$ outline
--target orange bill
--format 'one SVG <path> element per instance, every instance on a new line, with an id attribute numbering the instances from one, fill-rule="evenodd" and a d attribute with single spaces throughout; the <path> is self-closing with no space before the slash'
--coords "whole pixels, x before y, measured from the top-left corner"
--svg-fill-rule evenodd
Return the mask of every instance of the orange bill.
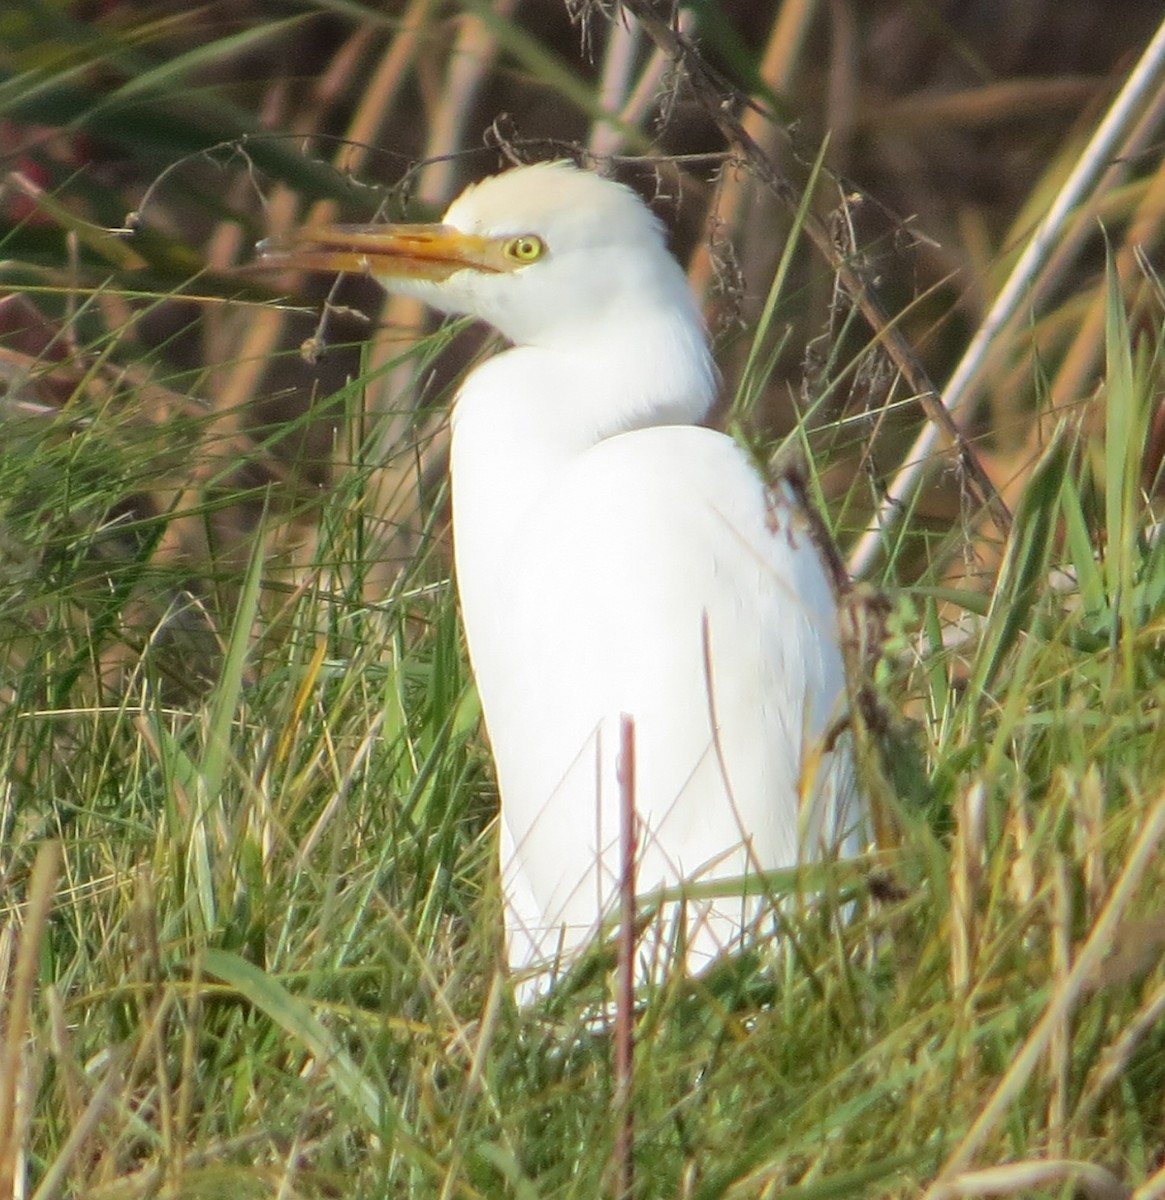
<path id="1" fill-rule="evenodd" d="M 508 269 L 496 240 L 473 235 L 444 224 L 381 224 L 305 227 L 285 235 L 264 240 L 258 244 L 259 266 L 316 271 L 356 273 L 379 278 L 412 278 L 441 282 L 463 268 L 493 273 Z"/>

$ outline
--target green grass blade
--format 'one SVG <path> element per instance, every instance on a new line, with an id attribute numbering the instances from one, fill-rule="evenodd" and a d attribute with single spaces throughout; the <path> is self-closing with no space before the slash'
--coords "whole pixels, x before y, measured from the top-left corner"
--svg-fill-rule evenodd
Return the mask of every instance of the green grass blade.
<path id="1" fill-rule="evenodd" d="M 1060 489 L 1070 458 L 1070 441 L 1065 424 L 1061 422 L 1032 473 L 1016 511 L 1011 535 L 995 587 L 977 660 L 971 695 L 977 697 L 991 688 L 1004 661 L 1024 629 L 1028 627 L 1036 598 L 1047 583 L 1052 543 L 1059 514 Z"/>
<path id="2" fill-rule="evenodd" d="M 746 359 L 741 372 L 733 404 L 733 412 L 746 418 L 755 407 L 772 374 L 779 347 L 766 349 L 777 308 L 784 291 L 807 216 L 811 210 L 818 182 L 824 169 L 829 143 L 827 138 L 822 140 L 770 285 L 761 314 L 753 331 Z"/>
<path id="3" fill-rule="evenodd" d="M 1142 422 L 1133 366 L 1131 338 L 1119 279 L 1110 253 L 1106 261 L 1106 299 L 1105 330 L 1106 366 L 1105 410 L 1105 502 L 1106 540 L 1105 563 L 1109 593 L 1115 603 L 1133 587 L 1132 559 L 1141 448 Z"/>
<path id="4" fill-rule="evenodd" d="M 385 1118 L 390 1117 L 389 1129 L 398 1127 L 399 1122 L 386 1112 L 379 1092 L 359 1069 L 351 1057 L 337 1042 L 313 1013 L 308 1003 L 290 992 L 279 982 L 246 960 L 226 951 L 210 948 L 202 952 L 201 965 L 206 972 L 224 981 L 300 1043 L 315 1057 L 332 1080 L 337 1090 L 365 1120 L 370 1131 L 379 1132 L 385 1128 Z"/>

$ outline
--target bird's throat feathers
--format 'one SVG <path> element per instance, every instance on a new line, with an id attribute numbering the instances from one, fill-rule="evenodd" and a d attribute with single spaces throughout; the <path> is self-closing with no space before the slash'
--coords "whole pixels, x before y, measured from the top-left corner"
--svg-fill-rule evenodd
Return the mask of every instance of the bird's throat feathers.
<path id="1" fill-rule="evenodd" d="M 551 506 L 561 486 L 594 459 L 591 453 L 603 444 L 652 427 L 698 425 L 706 417 L 715 396 L 716 374 L 701 327 L 682 321 L 666 336 L 658 329 L 628 328 L 620 346 L 605 338 L 577 351 L 541 346 L 514 346 L 473 369 L 453 405 L 450 461 L 456 571 L 474 669 L 481 670 L 496 608 L 490 601 L 526 528 Z"/>
<path id="2" fill-rule="evenodd" d="M 545 454 L 568 457 L 617 434 L 650 426 L 703 423 L 715 399 L 718 377 L 702 328 L 687 320 L 653 320 L 622 324 L 613 321 L 594 331 L 580 330 L 576 347 L 514 346 L 475 370 L 465 384 L 454 411 L 455 427 L 466 425 L 492 430 L 491 440 L 537 441 Z"/>

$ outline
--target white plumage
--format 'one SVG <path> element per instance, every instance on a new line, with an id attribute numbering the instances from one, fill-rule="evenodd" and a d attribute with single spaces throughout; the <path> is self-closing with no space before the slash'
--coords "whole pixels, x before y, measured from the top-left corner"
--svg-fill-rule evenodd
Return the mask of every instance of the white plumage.
<path id="1" fill-rule="evenodd" d="M 653 215 L 631 189 L 564 163 L 516 168 L 466 190 L 438 225 L 311 228 L 265 251 L 269 259 L 314 268 L 361 270 L 446 312 L 471 314 L 493 325 L 514 345 L 469 374 L 454 405 L 451 468 L 457 581 L 468 646 L 498 772 L 508 959 L 528 999 L 574 958 L 615 910 L 619 871 L 618 719 L 625 712 L 635 720 L 639 891 L 749 875 L 832 853 L 856 853 L 865 834 L 862 810 L 845 751 L 826 751 L 825 734 L 846 708 L 834 597 L 805 523 L 784 490 L 769 490 L 731 439 L 699 426 L 713 402 L 716 378 L 697 305 Z M 683 944 L 693 969 L 738 942 L 767 908 L 765 900 L 737 896 L 669 906 L 640 942 L 640 975 L 656 974 L 674 944 Z"/>

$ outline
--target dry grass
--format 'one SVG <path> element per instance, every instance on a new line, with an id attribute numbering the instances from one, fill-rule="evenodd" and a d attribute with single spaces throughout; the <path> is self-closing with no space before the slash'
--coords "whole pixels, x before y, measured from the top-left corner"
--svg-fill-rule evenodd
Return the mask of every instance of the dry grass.
<path id="1" fill-rule="evenodd" d="M 795 955 L 746 957 L 647 997 L 636 1021 L 634 1193 L 642 1197 L 1163 1196 L 1165 744 L 1160 733 L 1165 547 L 1154 522 L 1165 432 L 1160 413 L 1162 172 L 1157 157 L 1165 74 L 1150 53 L 1136 102 L 1121 110 L 1121 88 L 1153 36 L 1158 6 L 1132 3 L 1119 23 L 1085 0 L 1021 0 L 981 35 L 982 5 L 690 5 L 680 25 L 751 101 L 720 109 L 638 24 L 540 2 L 103 8 L 97 15 L 29 2 L 5 15 L 0 65 L 0 635 L 0 1197 L 613 1195 L 610 1157 L 620 1135 L 611 1045 L 587 1023 L 603 982 L 584 973 L 533 1016 L 514 1011 L 499 971 L 492 786 L 448 584 L 442 488 L 447 397 L 482 341 L 350 280 L 325 293 L 246 272 L 254 240 L 308 217 L 437 211 L 466 180 L 516 157 L 578 154 L 642 185 L 671 225 L 715 327 L 732 423 L 762 454 L 796 454 L 842 545 L 892 597 L 885 640 L 874 626 L 859 734 L 886 832 L 880 857 L 834 881 L 859 909 L 842 929 L 809 914 L 794 924 Z M 866 279 L 927 376 L 954 405 L 967 447 L 1015 516 L 1006 540 L 945 458 L 930 456 L 879 540 L 860 535 L 931 429 L 889 337 L 838 284 Z M 755 144 L 759 160 L 722 141 L 727 112 Z"/>

